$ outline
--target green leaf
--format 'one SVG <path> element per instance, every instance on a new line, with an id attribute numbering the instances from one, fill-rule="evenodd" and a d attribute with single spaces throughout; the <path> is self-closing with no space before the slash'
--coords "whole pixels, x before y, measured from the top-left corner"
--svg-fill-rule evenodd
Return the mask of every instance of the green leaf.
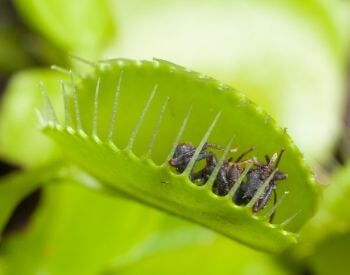
<path id="1" fill-rule="evenodd" d="M 304 228 L 301 233 L 301 242 L 294 252 L 298 257 L 304 257 L 308 255 L 312 255 L 318 247 L 324 245 L 321 243 L 328 243 L 333 238 L 350 233 L 350 211 L 349 207 L 350 185 L 350 163 L 339 169 L 324 183 L 324 195 L 321 201 L 319 209 L 316 214 Z"/>
<path id="2" fill-rule="evenodd" d="M 241 94 L 229 87 L 210 78 L 165 61 L 156 60 L 152 62 L 142 61 L 115 60 L 97 65 L 96 72 L 82 79 L 79 86 L 72 85 L 72 94 L 66 97 L 66 123 L 58 124 L 51 108 L 47 108 L 43 114 L 42 123 L 44 132 L 50 136 L 63 148 L 66 155 L 81 167 L 104 182 L 110 187 L 123 192 L 134 199 L 208 227 L 229 237 L 256 248 L 276 252 L 295 242 L 295 233 L 313 215 L 316 206 L 318 189 L 296 146 L 292 143 L 285 130 L 278 128 L 270 117 Z M 209 142 L 226 146 L 234 136 L 234 143 L 244 150 L 252 145 L 256 147 L 255 155 L 262 160 L 265 154 L 271 155 L 283 148 L 287 150 L 279 168 L 288 173 L 289 179 L 278 185 L 279 198 L 285 191 L 289 193 L 282 205 L 278 208 L 275 223 L 271 225 L 265 215 L 273 205 L 271 199 L 268 208 L 254 216 L 248 207 L 239 207 L 233 204 L 230 196 L 220 197 L 213 194 L 210 185 L 198 186 L 190 182 L 186 174 L 179 175 L 170 169 L 167 164 L 175 140 L 188 114 L 190 115 L 180 141 L 188 141 L 197 146 L 213 125 L 217 122 L 209 137 Z M 98 96 L 94 97 L 98 79 L 100 83 Z M 160 112 L 169 97 L 168 107 L 164 112 Z M 144 108 L 147 101 L 150 105 L 147 114 Z M 283 223 L 291 218 L 295 218 L 285 227 Z M 120 89 L 120 98 L 115 96 Z M 158 121 L 163 115 L 163 121 Z"/>
<path id="3" fill-rule="evenodd" d="M 45 183 L 52 179 L 54 174 L 61 165 L 55 164 L 50 164 L 42 167 L 31 171 L 15 172 L 4 177 L 0 179 L 0 237 L 2 231 L 12 212 L 20 201 L 40 186 Z"/>
<path id="4" fill-rule="evenodd" d="M 308 265 L 309 269 L 313 274 L 324 275 L 333 275 L 331 274 L 348 275 L 350 267 L 349 261 L 350 247 L 350 236 L 349 232 L 345 234 L 340 234 L 329 238 L 323 241 L 319 245 L 315 250 L 312 255 L 305 259 L 305 261 Z"/>
<path id="5" fill-rule="evenodd" d="M 209 275 L 216 274 L 286 274 L 291 274 L 291 272 L 270 255 L 253 250 L 223 238 L 215 238 L 203 242 L 198 242 L 190 246 L 185 246 L 179 247 L 175 250 L 166 249 L 165 245 L 163 250 L 149 255 L 129 265 L 113 268 L 101 274 L 106 275 L 125 275 L 148 274 L 158 275 L 163 274 L 171 275 L 182 274 L 186 275 L 195 274 Z M 170 238 L 161 241 L 165 244 L 175 236 L 170 236 Z M 177 239 L 181 243 L 181 238 Z"/>
<path id="6" fill-rule="evenodd" d="M 104 0 L 83 0 L 79 1 L 61 0 L 53 0 L 49 1 L 41 0 L 16 0 L 14 2 L 18 10 L 27 22 L 48 39 L 66 51 L 71 52 L 79 53 L 80 55 L 97 56 L 101 50 L 109 41 L 114 34 L 114 23 L 110 11 L 108 1 Z"/>
<path id="7" fill-rule="evenodd" d="M 65 79 L 63 74 L 49 70 L 32 69 L 18 73 L 10 80 L 1 103 L 0 122 L 0 155 L 8 161 L 17 164 L 28 167 L 39 166 L 46 163 L 50 160 L 57 159 L 60 155 L 60 151 L 54 143 L 37 129 L 37 119 L 34 108 L 40 106 L 41 98 L 39 87 L 40 80 L 44 83 L 49 90 L 49 94 L 55 107 L 62 110 L 60 103 L 61 93 L 58 83 L 59 79 Z"/>
<path id="8" fill-rule="evenodd" d="M 121 199 L 117 197 L 113 197 L 103 192 L 89 189 L 67 182 L 62 181 L 57 184 L 47 185 L 44 189 L 40 206 L 26 231 L 14 234 L 5 239 L 0 251 L 0 255 L 3 259 L 5 274 L 37 274 L 44 271 L 50 274 L 70 274 L 75 275 L 79 274 L 90 275 L 98 274 L 112 260 L 122 257 L 126 259 L 125 254 L 135 246 L 152 236 L 159 230 L 161 223 L 166 222 L 173 223 L 172 228 L 176 228 L 178 224 L 174 219 L 165 217 L 162 213 L 134 202 Z M 30 253 L 23 253 L 23 251 L 30 251 Z M 201 232 L 198 229 L 195 233 Z"/>
<path id="9" fill-rule="evenodd" d="M 3 73 L 9 73 L 27 66 L 31 65 L 33 62 L 32 58 L 29 55 L 22 47 L 23 39 L 21 39 L 21 34 L 19 30 L 14 27 L 10 25 L 1 24 L 0 29 L 0 71 Z"/>

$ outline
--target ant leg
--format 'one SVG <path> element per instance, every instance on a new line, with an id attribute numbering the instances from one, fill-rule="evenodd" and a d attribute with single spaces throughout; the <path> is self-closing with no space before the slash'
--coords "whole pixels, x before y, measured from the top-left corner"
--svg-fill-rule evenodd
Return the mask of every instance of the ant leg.
<path id="1" fill-rule="evenodd" d="M 203 178 L 203 170 L 201 170 L 199 171 L 195 173 L 196 172 L 191 172 L 190 177 L 191 181 L 195 181 L 200 179 Z"/>
<path id="2" fill-rule="evenodd" d="M 209 152 L 202 152 L 204 153 L 200 153 L 197 158 L 196 161 L 201 161 L 199 160 L 207 159 L 214 155 L 213 153 Z"/>
<path id="3" fill-rule="evenodd" d="M 247 159 L 249 160 L 245 160 L 240 162 L 236 162 L 237 164 L 242 165 L 249 164 L 253 162 L 255 162 L 251 159 Z"/>
<path id="4" fill-rule="evenodd" d="M 199 171 L 195 173 L 191 173 L 191 177 L 190 175 L 192 181 L 195 181 L 201 184 L 205 184 L 214 170 L 217 164 L 217 161 L 215 155 L 211 153 L 208 153 L 208 155 L 206 158 L 206 164 L 204 168 Z"/>
<path id="5" fill-rule="evenodd" d="M 258 166 L 262 166 L 265 165 L 261 162 L 255 157 L 254 157 L 250 160 L 252 161 L 254 165 Z"/>
<path id="6" fill-rule="evenodd" d="M 283 154 L 285 151 L 285 150 L 286 149 L 282 148 L 278 156 L 275 166 L 275 168 L 277 168 L 279 164 Z"/>
<path id="7" fill-rule="evenodd" d="M 260 198 L 255 204 L 253 207 L 253 212 L 255 213 L 259 211 L 260 210 L 265 208 L 271 196 L 271 194 L 274 189 L 274 185 L 270 184 L 271 185 L 268 185 L 266 189 L 265 189 L 263 194 Z"/>
<path id="8" fill-rule="evenodd" d="M 246 155 L 255 150 L 255 147 L 252 147 L 250 148 L 246 151 L 241 154 L 235 161 L 237 163 L 246 156 Z"/>
<path id="9" fill-rule="evenodd" d="M 203 150 L 205 150 L 209 148 L 220 150 L 224 150 L 224 148 L 222 146 L 214 144 L 209 143 L 205 143 L 204 147 L 203 145 Z"/>
<path id="10" fill-rule="evenodd" d="M 275 189 L 273 189 L 274 195 L 274 207 L 277 203 L 277 193 Z M 275 216 L 276 211 L 274 211 L 271 215 L 269 221 L 271 223 L 272 223 Z"/>
<path id="11" fill-rule="evenodd" d="M 206 150 L 206 149 L 210 148 L 219 150 L 223 151 L 225 148 L 219 145 L 208 143 L 206 143 L 203 148 Z M 230 149 L 229 152 L 233 153 L 237 151 L 238 149 L 238 145 L 237 147 Z"/>

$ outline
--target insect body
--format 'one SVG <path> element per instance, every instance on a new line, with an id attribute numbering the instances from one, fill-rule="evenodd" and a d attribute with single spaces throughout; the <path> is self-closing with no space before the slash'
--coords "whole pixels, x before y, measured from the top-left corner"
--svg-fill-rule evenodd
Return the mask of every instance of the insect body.
<path id="1" fill-rule="evenodd" d="M 240 176 L 243 170 L 241 165 L 245 163 L 250 162 L 250 160 L 245 161 L 241 162 L 240 161 L 245 155 L 254 150 L 254 148 L 250 148 L 249 150 L 245 152 L 233 163 L 231 158 L 225 161 L 220 168 L 217 176 L 214 182 L 213 187 L 213 191 L 216 195 L 222 196 L 226 195 L 238 179 Z M 205 167 L 201 170 L 195 173 L 191 173 L 191 180 L 195 182 L 196 184 L 201 185 L 205 184 L 209 179 L 215 168 L 218 164 L 217 158 L 213 153 L 206 158 L 206 163 Z M 230 152 L 234 152 L 238 150 L 235 148 L 230 150 Z M 221 149 L 221 147 L 216 146 L 217 149 Z"/>
<path id="2" fill-rule="evenodd" d="M 191 176 L 191 180 L 195 182 L 197 185 L 201 185 L 205 184 L 208 180 L 210 176 L 213 172 L 217 164 L 217 159 L 215 155 L 213 154 L 212 154 L 206 158 L 206 163 L 205 167 L 201 170 L 195 173 L 192 173 Z"/>
<path id="3" fill-rule="evenodd" d="M 257 200 L 252 206 L 252 211 L 255 213 L 265 208 L 273 193 L 274 193 L 274 204 L 277 204 L 276 182 L 287 178 L 289 174 L 276 170 L 284 152 L 283 148 L 278 155 L 276 152 L 271 159 L 267 155 L 265 156 L 266 162 L 262 163 L 255 158 L 241 161 L 246 155 L 256 148 L 253 147 L 244 152 L 234 161 L 230 158 L 224 161 L 220 168 L 213 184 L 212 191 L 219 196 L 224 196 L 228 194 L 231 189 L 241 176 L 244 170 L 244 165 L 248 163 L 254 163 L 255 167 L 248 172 L 245 181 L 239 186 L 232 199 L 236 205 L 247 205 L 253 198 L 258 190 L 271 175 L 273 175 L 265 189 Z M 224 150 L 219 146 L 206 143 L 195 161 L 206 160 L 205 167 L 197 172 L 191 171 L 189 176 L 191 181 L 199 185 L 204 185 L 209 179 L 218 163 L 217 159 L 214 153 L 206 151 L 209 148 Z M 191 143 L 181 143 L 178 144 L 172 157 L 169 161 L 169 165 L 173 167 L 180 173 L 184 172 L 192 157 L 194 156 L 196 149 Z M 274 212 L 270 217 L 270 222 L 272 222 L 274 216 Z M 237 148 L 229 150 L 235 152 Z"/>
<path id="4" fill-rule="evenodd" d="M 173 167 L 180 173 L 184 172 L 184 171 L 189 163 L 195 152 L 196 151 L 196 147 L 195 147 L 190 143 L 181 143 L 179 144 L 178 144 L 172 157 L 169 161 L 169 165 Z M 213 153 L 205 151 L 209 148 L 212 148 L 222 150 L 222 147 L 217 146 L 212 144 L 206 143 L 203 147 L 201 151 L 196 160 L 196 162 L 201 161 L 199 160 L 207 159 L 211 157 L 214 157 L 216 162 L 216 160 L 215 156 Z M 191 177 L 193 174 L 192 172 Z"/>
<path id="5" fill-rule="evenodd" d="M 284 150 L 282 149 L 278 155 L 275 153 L 271 159 L 267 156 L 265 156 L 266 160 L 266 163 L 261 163 L 256 160 L 254 161 L 256 168 L 255 168 L 248 172 L 246 182 L 241 185 L 232 200 L 238 205 L 244 205 L 248 204 L 253 197 L 257 191 L 263 184 L 265 180 L 269 177 L 278 166 L 279 163 L 283 154 Z M 271 180 L 258 200 L 253 206 L 253 212 L 255 213 L 260 210 L 265 208 L 273 192 L 275 196 L 275 204 L 277 199 L 275 190 L 276 188 L 276 181 L 283 180 L 287 178 L 288 174 L 280 171 L 277 171 L 273 176 Z"/>
<path id="6" fill-rule="evenodd" d="M 223 163 L 223 164 L 220 168 L 219 172 L 213 185 L 213 192 L 219 196 L 223 196 L 229 193 L 230 190 L 237 181 L 241 175 L 243 171 L 242 165 L 251 162 L 251 160 L 241 161 L 244 157 L 246 155 L 255 149 L 253 147 L 248 150 L 240 155 L 233 163 L 231 158 Z"/>

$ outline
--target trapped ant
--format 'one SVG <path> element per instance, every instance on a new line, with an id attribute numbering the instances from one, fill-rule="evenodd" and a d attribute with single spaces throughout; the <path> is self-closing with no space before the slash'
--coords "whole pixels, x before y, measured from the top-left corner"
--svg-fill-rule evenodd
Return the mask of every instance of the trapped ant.
<path id="1" fill-rule="evenodd" d="M 177 145 L 174 153 L 171 159 L 168 161 L 169 165 L 175 168 L 177 172 L 181 173 L 184 172 L 186 168 L 194 154 L 196 150 L 196 146 L 195 148 L 191 143 L 187 142 L 183 143 L 181 143 Z M 211 152 L 206 152 L 207 149 L 210 148 L 221 150 L 223 150 L 223 148 L 217 145 L 206 143 L 205 143 L 195 162 L 213 157 L 215 158 L 215 155 Z M 191 172 L 191 178 L 192 176 L 193 172 L 192 174 Z"/>
<path id="2" fill-rule="evenodd" d="M 259 188 L 259 187 L 263 185 L 264 181 L 272 174 L 275 169 L 277 169 L 280 162 L 283 154 L 285 150 L 283 148 L 279 154 L 275 153 L 270 159 L 268 155 L 265 155 L 266 163 L 262 163 L 255 159 L 254 158 L 254 163 L 256 167 L 248 172 L 247 177 L 247 181 L 240 186 L 235 194 L 233 198 L 234 203 L 238 205 L 247 205 Z M 260 210 L 265 208 L 273 192 L 274 192 L 274 204 L 277 203 L 276 182 L 287 178 L 289 174 L 279 171 L 277 171 L 272 178 L 268 185 L 265 189 L 263 193 L 258 200 L 253 206 L 253 212 L 255 213 Z M 274 214 L 270 216 L 270 222 L 272 222 Z"/>
<path id="3" fill-rule="evenodd" d="M 255 149 L 254 146 L 245 152 L 243 152 L 233 163 L 232 158 L 225 160 L 218 173 L 213 185 L 213 192 L 218 195 L 222 196 L 226 195 L 238 179 L 243 171 L 242 165 L 251 162 L 251 160 L 241 161 L 246 155 Z M 213 172 L 218 163 L 215 155 L 210 155 L 206 160 L 206 165 L 203 169 L 196 173 L 192 174 L 191 179 L 200 185 L 202 185 L 206 183 Z M 237 149 L 231 149 L 231 153 L 233 150 L 237 152 Z"/>
<path id="4" fill-rule="evenodd" d="M 242 165 L 253 162 L 250 158 L 249 160 L 241 161 L 244 157 L 255 149 L 253 146 L 246 151 L 241 154 L 233 163 L 232 161 L 232 157 L 223 163 L 215 180 L 212 188 L 214 193 L 220 196 L 224 196 L 228 194 L 230 190 L 240 177 L 243 171 Z"/>

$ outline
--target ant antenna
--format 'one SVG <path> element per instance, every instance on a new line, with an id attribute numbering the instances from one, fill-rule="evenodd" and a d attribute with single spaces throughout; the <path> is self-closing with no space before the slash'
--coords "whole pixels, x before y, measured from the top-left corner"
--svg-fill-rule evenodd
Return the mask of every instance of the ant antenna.
<path id="1" fill-rule="evenodd" d="M 282 148 L 278 156 L 275 166 L 275 168 L 277 168 L 279 164 L 283 154 L 285 151 L 285 150 L 286 149 Z"/>
<path id="2" fill-rule="evenodd" d="M 255 150 L 255 147 L 252 147 L 250 148 L 246 151 L 241 154 L 235 161 L 237 163 L 242 159 L 249 153 Z"/>
<path id="3" fill-rule="evenodd" d="M 267 155 L 265 155 L 265 157 L 266 163 L 270 163 L 270 157 Z"/>

